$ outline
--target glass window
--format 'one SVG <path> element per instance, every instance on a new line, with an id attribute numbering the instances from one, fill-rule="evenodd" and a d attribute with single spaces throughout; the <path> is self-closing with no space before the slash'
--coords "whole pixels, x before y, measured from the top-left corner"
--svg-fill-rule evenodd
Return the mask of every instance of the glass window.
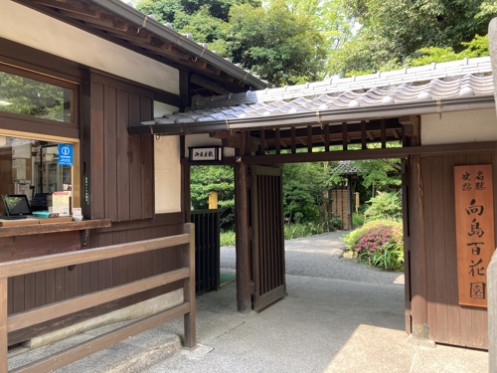
<path id="1" fill-rule="evenodd" d="M 70 123 L 72 119 L 71 114 L 72 90 L 44 82 L 34 80 L 29 78 L 0 71 L 0 111 L 16 114 L 26 115 L 39 118 L 62 122 Z"/>
<path id="2" fill-rule="evenodd" d="M 33 211 L 48 211 L 62 215 L 68 215 L 72 209 L 73 175 L 73 166 L 69 165 L 73 160 L 73 155 L 67 156 L 60 154 L 61 148 L 64 153 L 66 148 L 72 149 L 72 145 L 49 141 L 44 141 L 0 135 L 0 195 L 21 194 L 26 195 Z"/>

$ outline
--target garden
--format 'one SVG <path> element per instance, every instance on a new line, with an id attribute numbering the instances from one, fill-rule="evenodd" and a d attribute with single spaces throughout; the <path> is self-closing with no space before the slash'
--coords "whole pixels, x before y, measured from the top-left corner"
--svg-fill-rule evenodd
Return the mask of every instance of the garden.
<path id="1" fill-rule="evenodd" d="M 332 211 L 332 195 L 330 191 L 337 186 L 352 188 L 357 194 L 357 199 L 351 198 L 353 215 L 351 219 L 352 231 L 342 237 L 348 252 L 360 262 L 386 270 L 402 271 L 404 263 L 402 224 L 402 212 L 400 184 L 400 160 L 376 160 L 372 161 L 352 161 L 352 168 L 358 172 L 354 178 L 347 177 L 343 171 L 343 162 L 321 162 L 297 164 L 288 164 L 283 166 L 283 196 L 284 230 L 285 240 L 325 233 L 342 228 L 342 219 Z M 234 246 L 236 242 L 234 223 L 235 208 L 234 197 L 234 172 L 232 167 L 226 166 L 192 166 L 191 181 L 191 201 L 194 210 L 208 209 L 208 195 L 213 191 L 217 192 L 221 231 L 221 246 Z"/>

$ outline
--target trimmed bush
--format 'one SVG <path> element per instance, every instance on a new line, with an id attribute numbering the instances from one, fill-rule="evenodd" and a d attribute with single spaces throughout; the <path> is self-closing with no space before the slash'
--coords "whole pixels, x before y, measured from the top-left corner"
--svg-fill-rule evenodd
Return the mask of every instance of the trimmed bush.
<path id="1" fill-rule="evenodd" d="M 402 205 L 400 197 L 398 193 L 379 192 L 377 196 L 372 198 L 369 202 L 369 206 L 366 210 L 364 214 L 367 221 L 374 220 L 387 219 L 398 220 L 402 219 Z"/>
<path id="2" fill-rule="evenodd" d="M 358 260 L 360 262 L 387 270 L 402 271 L 404 266 L 404 255 L 402 226 L 400 222 L 389 220 L 377 220 L 368 222 L 361 227 L 351 232 L 342 238 L 345 243 L 348 250 L 354 253 Z"/>

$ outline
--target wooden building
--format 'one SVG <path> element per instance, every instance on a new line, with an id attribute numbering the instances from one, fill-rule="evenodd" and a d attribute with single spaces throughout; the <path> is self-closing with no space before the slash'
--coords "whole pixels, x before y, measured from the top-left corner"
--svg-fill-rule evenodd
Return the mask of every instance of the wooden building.
<path id="1" fill-rule="evenodd" d="M 193 103 L 193 112 L 179 113 L 151 121 L 145 121 L 130 130 L 136 133 L 187 134 L 185 142 L 193 141 L 197 145 L 216 145 L 231 149 L 235 168 L 237 227 L 237 296 L 239 310 L 261 309 L 285 296 L 284 255 L 281 222 L 281 174 L 278 164 L 300 162 L 401 158 L 403 171 L 403 192 L 406 271 L 405 301 L 406 331 L 414 337 L 455 345 L 486 349 L 488 344 L 486 298 L 486 267 L 495 246 L 493 209 L 495 210 L 497 159 L 497 125 L 490 58 L 476 58 L 351 78 L 334 78 L 321 82 L 206 98 L 196 97 Z M 475 217 L 469 223 L 455 217 L 476 213 L 474 205 L 480 198 L 475 191 L 488 191 L 484 210 L 488 212 L 484 222 Z M 467 241 L 476 234 L 482 240 Z M 473 178 L 485 178 L 485 184 L 474 184 L 482 181 Z M 388 147 L 392 141 L 401 147 Z M 337 145 L 342 147 L 340 151 L 332 151 Z"/>
<path id="2" fill-rule="evenodd" d="M 34 212 L 66 215 L 82 210 L 83 222 L 73 222 L 70 218 L 0 220 L 0 262 L 182 234 L 184 223 L 189 221 L 189 210 L 182 203 L 186 188 L 181 163 L 184 142 L 179 136 L 159 137 L 150 133 L 129 135 L 128 126 L 163 115 L 183 110 L 195 95 L 208 95 L 238 92 L 265 87 L 265 83 L 186 37 L 146 16 L 119 0 L 9 1 L 0 2 L 0 195 L 26 196 Z M 127 257 L 62 268 L 10 278 L 8 282 L 8 315 L 16 314 L 57 301 L 119 285 L 179 267 L 183 259 L 180 254 L 154 251 Z M 61 319 L 8 333 L 9 345 L 24 341 L 47 331 L 181 288 L 183 284 L 176 283 L 141 292 Z M 60 162 L 66 155 L 61 147 L 68 149 L 69 163 Z"/>
<path id="3" fill-rule="evenodd" d="M 239 310 L 262 309 L 286 295 L 280 163 L 328 160 L 403 158 L 404 229 L 406 253 L 406 331 L 414 336 L 438 342 L 486 349 L 487 343 L 485 292 L 472 291 L 473 299 L 463 301 L 459 290 L 471 271 L 481 277 L 478 290 L 485 290 L 484 266 L 469 267 L 458 254 L 456 211 L 458 194 L 453 166 L 466 166 L 466 175 L 484 170 L 493 201 L 485 204 L 485 213 L 495 209 L 497 167 L 497 123 L 489 58 L 473 59 L 354 78 L 335 79 L 299 86 L 263 90 L 265 83 L 194 42 L 163 26 L 118 0 L 11 0 L 0 2 L 0 175 L 0 194 L 25 194 L 40 208 L 57 207 L 54 192 L 71 192 L 70 209 L 82 208 L 84 222 L 67 222 L 64 229 L 42 228 L 42 224 L 0 228 L 0 257 L 2 261 L 178 234 L 189 219 L 189 148 L 221 146 L 223 159 L 210 161 L 235 165 L 237 245 L 237 300 Z M 145 253 L 133 257 L 75 266 L 13 278 L 9 283 L 8 313 L 15 314 L 50 302 L 109 287 L 180 266 L 180 255 Z M 151 291 L 146 291 L 64 319 L 8 334 L 10 343 L 20 342 L 46 330 L 174 290 L 181 286 L 174 284 Z M 58 144 L 71 145 L 73 160 L 69 170 L 54 161 L 59 159 Z M 475 253 L 488 252 L 495 235 L 488 232 L 484 247 L 479 240 Z M 390 149 L 389 142 L 397 142 L 403 146 Z M 331 151 L 331 145 L 341 145 L 342 151 Z M 486 218 L 495 230 L 494 216 Z M 10 84 L 20 90 L 3 90 Z M 477 207 L 468 201 L 472 212 Z"/>

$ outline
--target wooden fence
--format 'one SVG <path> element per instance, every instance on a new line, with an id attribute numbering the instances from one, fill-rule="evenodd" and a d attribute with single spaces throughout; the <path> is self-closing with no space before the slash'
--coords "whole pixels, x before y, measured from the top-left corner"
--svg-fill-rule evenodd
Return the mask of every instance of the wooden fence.
<path id="1" fill-rule="evenodd" d="M 1 263 L 0 268 L 0 373 L 6 373 L 8 369 L 8 333 L 17 330 L 48 321 L 144 291 L 178 281 L 183 281 L 183 303 L 139 320 L 116 330 L 81 343 L 73 347 L 14 370 L 16 372 L 32 372 L 49 371 L 60 368 L 68 364 L 114 344 L 128 337 L 183 315 L 184 321 L 185 347 L 193 348 L 196 343 L 195 314 L 195 241 L 194 224 L 185 224 L 183 234 L 110 246 Z M 8 278 L 52 269 L 109 259 L 166 248 L 176 248 L 182 251 L 182 267 L 174 270 L 104 290 L 46 305 L 18 314 L 8 315 L 7 307 L 8 291 Z"/>
<path id="2" fill-rule="evenodd" d="M 219 210 L 197 210 L 191 212 L 191 220 L 195 225 L 195 244 L 196 278 L 196 293 L 199 294 L 218 289 L 220 280 L 220 225 Z"/>

